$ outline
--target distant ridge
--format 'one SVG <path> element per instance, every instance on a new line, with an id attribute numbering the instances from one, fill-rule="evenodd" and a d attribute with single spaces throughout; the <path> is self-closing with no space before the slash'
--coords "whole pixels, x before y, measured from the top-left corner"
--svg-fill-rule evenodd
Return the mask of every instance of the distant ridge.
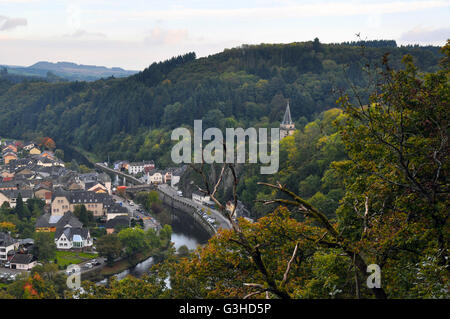
<path id="1" fill-rule="evenodd" d="M 24 76 L 31 76 L 46 77 L 48 72 L 50 72 L 57 76 L 70 81 L 94 81 L 103 78 L 107 78 L 112 76 L 117 78 L 131 76 L 139 71 L 125 70 L 119 67 L 115 67 L 109 68 L 102 66 L 77 64 L 72 62 L 59 62 L 55 63 L 44 61 L 40 61 L 28 67 L 14 66 L 10 66 L 4 65 L 10 74 L 14 74 Z"/>

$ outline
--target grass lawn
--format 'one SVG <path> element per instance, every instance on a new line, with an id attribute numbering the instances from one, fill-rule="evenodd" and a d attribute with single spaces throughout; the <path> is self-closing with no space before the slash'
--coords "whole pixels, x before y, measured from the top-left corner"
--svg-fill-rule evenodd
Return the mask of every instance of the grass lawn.
<path id="1" fill-rule="evenodd" d="M 4 283 L 0 283 L 0 289 L 7 287 L 9 284 Z"/>
<path id="2" fill-rule="evenodd" d="M 58 265 L 63 266 L 67 266 L 71 264 L 77 264 L 97 257 L 99 255 L 95 254 L 82 252 L 62 251 L 57 251 L 56 254 L 56 258 L 58 262 Z"/>

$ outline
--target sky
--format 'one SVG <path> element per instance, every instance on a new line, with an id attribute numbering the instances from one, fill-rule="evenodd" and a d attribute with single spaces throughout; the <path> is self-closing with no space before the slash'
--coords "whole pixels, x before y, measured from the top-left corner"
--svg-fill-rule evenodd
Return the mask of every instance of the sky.
<path id="1" fill-rule="evenodd" d="M 67 61 L 83 64 L 125 68 L 131 70 L 142 70 L 155 61 L 162 61 L 174 56 L 194 51 L 198 57 L 207 56 L 242 44 L 283 43 L 310 41 L 317 37 L 323 44 L 358 40 L 356 33 L 363 39 L 394 39 L 399 44 L 443 45 L 450 36 L 450 0 L 409 1 L 361 0 L 312 1 L 276 0 L 229 0 L 225 1 L 205 0 L 170 0 L 166 1 L 140 0 L 0 0 L 0 64 L 28 66 L 40 61 Z"/>

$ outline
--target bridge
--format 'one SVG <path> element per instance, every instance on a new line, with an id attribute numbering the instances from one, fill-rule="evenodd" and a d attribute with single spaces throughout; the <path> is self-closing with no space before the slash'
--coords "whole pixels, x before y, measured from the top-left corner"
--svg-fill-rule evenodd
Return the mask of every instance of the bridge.
<path id="1" fill-rule="evenodd" d="M 143 185 L 144 183 L 138 179 L 130 175 L 120 171 L 118 171 L 108 167 L 101 163 L 93 163 L 94 167 L 99 169 L 105 172 L 115 175 L 123 177 L 124 179 L 125 180 L 134 185 Z"/>
<path id="2" fill-rule="evenodd" d="M 99 169 L 105 172 L 123 177 L 127 181 L 133 185 L 127 187 L 127 192 L 135 193 L 142 191 L 156 190 L 157 191 L 162 202 L 171 207 L 188 214 L 204 229 L 212 236 L 217 233 L 217 229 L 222 228 L 229 229 L 231 228 L 231 224 L 219 211 L 207 206 L 196 202 L 191 199 L 179 196 L 176 190 L 166 184 L 154 185 L 145 184 L 134 177 L 123 172 L 117 171 L 106 166 L 101 163 L 95 163 L 94 166 Z M 216 221 L 216 225 L 213 225 L 203 218 L 199 211 L 208 212 Z"/>

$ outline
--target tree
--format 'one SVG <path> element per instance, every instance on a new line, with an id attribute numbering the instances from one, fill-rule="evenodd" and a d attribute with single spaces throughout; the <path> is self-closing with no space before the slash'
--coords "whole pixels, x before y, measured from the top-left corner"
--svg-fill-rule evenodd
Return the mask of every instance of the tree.
<path id="1" fill-rule="evenodd" d="M 383 85 L 380 93 L 373 93 L 369 105 L 351 104 L 346 96 L 341 99 L 342 106 L 348 116 L 340 131 L 351 160 L 333 164 L 345 182 L 346 192 L 338 214 L 343 226 L 353 221 L 353 227 L 341 230 L 347 238 L 361 241 L 360 245 L 370 252 L 370 258 L 384 270 L 385 286 L 393 296 L 430 294 L 424 287 L 445 287 L 449 270 L 447 261 L 449 233 L 448 215 L 449 195 L 448 173 L 450 168 L 448 127 L 449 119 L 449 72 L 450 42 L 442 49 L 445 56 L 440 70 L 434 73 L 420 74 L 412 62 L 412 56 L 404 56 L 405 69 L 398 71 L 391 70 L 386 58 L 384 62 Z M 420 273 L 430 273 L 422 268 L 427 264 L 433 265 L 435 276 L 425 278 Z M 421 289 L 417 283 L 417 276 L 422 278 Z M 442 297 L 442 291 L 433 297 Z M 398 277 L 400 271 L 404 280 Z"/>
<path id="2" fill-rule="evenodd" d="M 82 222 L 85 227 L 89 227 L 93 225 L 94 221 L 94 217 L 92 211 L 88 211 L 85 206 L 86 205 L 75 205 L 74 211 L 74 215 Z"/>
<path id="3" fill-rule="evenodd" d="M 64 158 L 64 151 L 61 149 L 56 149 L 55 152 L 55 156 L 60 159 L 63 160 Z"/>
<path id="4" fill-rule="evenodd" d="M 128 258 L 131 259 L 138 253 L 143 251 L 148 248 L 148 244 L 145 238 L 145 234 L 143 230 L 139 228 L 128 228 L 119 232 L 118 237 L 122 245 L 125 249 L 125 252 Z"/>
<path id="5" fill-rule="evenodd" d="M 19 192 L 16 202 L 16 206 L 14 210 L 17 215 L 20 219 L 29 219 L 31 214 L 27 206 L 24 205 L 21 193 Z"/>
<path id="6" fill-rule="evenodd" d="M 56 144 L 55 144 L 54 140 L 49 137 L 43 137 L 40 141 L 39 145 L 40 145 L 49 150 L 54 150 L 56 148 Z"/>
<path id="7" fill-rule="evenodd" d="M 10 222 L 6 222 L 0 222 L 0 232 L 8 232 L 15 233 L 17 231 L 16 226 L 16 225 Z"/>
<path id="8" fill-rule="evenodd" d="M 177 252 L 180 257 L 187 257 L 189 254 L 189 248 L 185 245 L 183 245 L 179 247 Z"/>
<path id="9" fill-rule="evenodd" d="M 34 254 L 39 260 L 48 261 L 53 260 L 56 255 L 56 245 L 54 239 L 54 232 L 36 232 L 34 240 L 35 240 L 34 247 Z"/>
<path id="10" fill-rule="evenodd" d="M 57 292 L 58 296 L 62 298 L 64 296 L 64 292 L 67 288 L 66 277 L 63 273 L 59 272 L 58 265 L 55 263 L 45 263 L 42 265 L 38 265 L 32 268 L 31 272 L 31 276 L 37 274 L 44 280 L 49 283 L 54 287 L 56 292 Z"/>
<path id="11" fill-rule="evenodd" d="M 96 248 L 100 255 L 107 258 L 107 264 L 111 267 L 116 258 L 120 257 L 122 250 L 122 244 L 119 238 L 116 234 L 108 234 L 98 239 L 96 243 Z"/>
<path id="12" fill-rule="evenodd" d="M 137 194 L 136 198 L 136 202 L 142 205 L 145 209 L 149 211 L 151 210 L 155 213 L 159 213 L 162 209 L 160 205 L 162 203 L 160 199 L 159 200 L 159 196 L 158 192 L 154 191 L 149 191 L 151 192 L 141 192 Z M 155 211 L 152 210 L 154 209 Z"/>
<path id="13" fill-rule="evenodd" d="M 18 278 L 15 282 L 10 285 L 7 290 L 9 294 L 19 299 L 58 299 L 59 297 L 55 287 L 52 282 L 48 280 L 44 280 L 39 273 L 35 272 L 35 273 L 27 277 Z"/>

